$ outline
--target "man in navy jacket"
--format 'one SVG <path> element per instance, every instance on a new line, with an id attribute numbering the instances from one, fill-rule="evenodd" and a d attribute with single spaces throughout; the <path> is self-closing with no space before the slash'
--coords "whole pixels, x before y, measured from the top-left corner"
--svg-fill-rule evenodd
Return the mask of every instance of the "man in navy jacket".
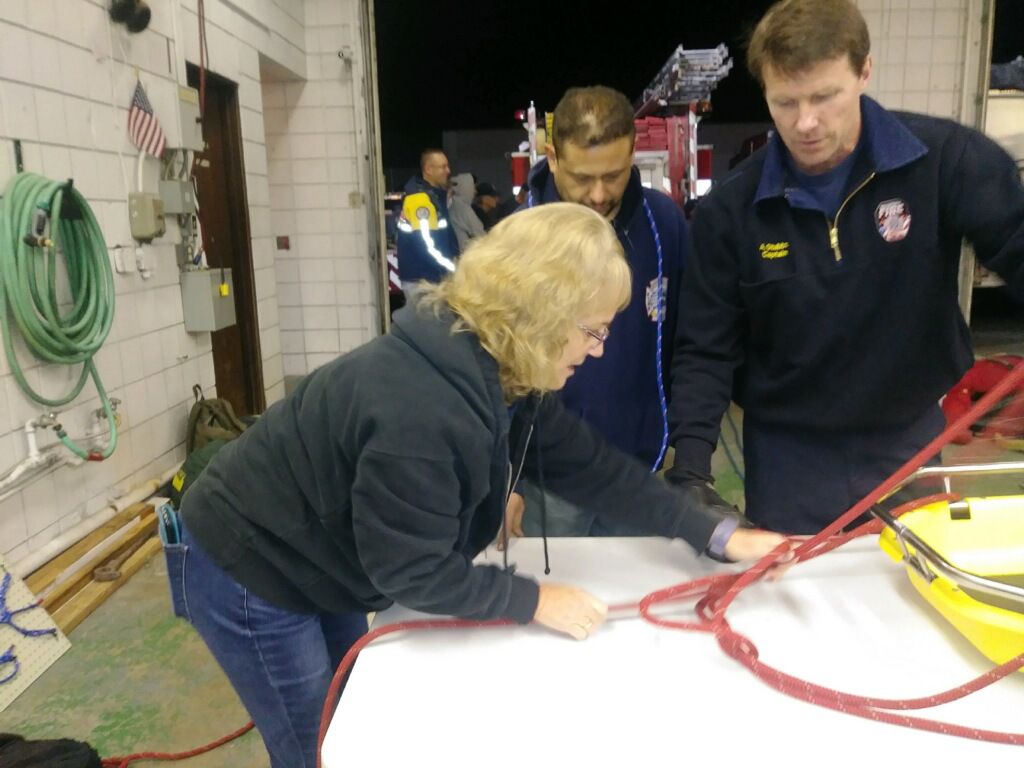
<path id="1" fill-rule="evenodd" d="M 420 280 L 438 282 L 454 268 L 454 262 L 460 251 L 455 233 L 450 221 L 447 199 L 450 175 L 449 160 L 441 149 L 426 149 L 420 154 L 420 174 L 410 178 L 405 185 L 402 212 L 398 223 L 397 252 L 399 275 L 404 287 Z M 406 205 L 414 194 L 426 196 L 412 199 L 422 201 Z"/>
<path id="2" fill-rule="evenodd" d="M 546 148 L 546 157 L 530 173 L 526 208 L 556 201 L 578 202 L 610 219 L 623 246 L 633 274 L 633 294 L 629 304 L 608 329 L 601 356 L 576 373 L 561 393 L 564 405 L 594 427 L 609 442 L 654 470 L 661 466 L 668 435 L 666 406 L 673 337 L 677 313 L 678 284 L 688 247 L 688 230 L 682 212 L 666 194 L 643 187 L 633 161 L 635 131 L 632 106 L 623 94 L 603 86 L 569 89 L 555 108 L 551 141 Z M 554 535 L 625 534 L 630 531 L 595 519 L 594 514 L 550 495 L 546 497 L 547 532 Z M 540 499 L 537 490 L 527 483 L 522 490 L 526 498 L 525 532 L 540 534 Z"/>
<path id="3" fill-rule="evenodd" d="M 772 7 L 754 30 L 747 65 L 760 81 L 777 130 L 766 147 L 744 162 L 697 207 L 694 224 L 695 251 L 684 280 L 673 382 L 672 419 L 676 461 L 668 479 L 702 488 L 712 503 L 710 460 L 730 397 L 743 407 L 747 517 L 758 525 L 780 531 L 809 534 L 826 527 L 939 434 L 945 424 L 937 402 L 972 364 L 969 333 L 957 303 L 961 239 L 970 240 L 981 263 L 1002 276 L 1015 297 L 1024 296 L 1024 190 L 1012 159 L 989 138 L 949 120 L 887 110 L 864 95 L 871 73 L 870 42 L 864 18 L 850 0 L 785 0 Z"/>

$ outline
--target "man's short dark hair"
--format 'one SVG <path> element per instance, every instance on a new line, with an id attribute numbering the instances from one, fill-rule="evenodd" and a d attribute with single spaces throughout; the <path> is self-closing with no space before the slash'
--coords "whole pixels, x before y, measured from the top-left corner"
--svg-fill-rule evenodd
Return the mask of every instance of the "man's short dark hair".
<path id="1" fill-rule="evenodd" d="M 627 136 L 632 144 L 635 137 L 634 110 L 628 99 L 620 92 L 605 86 L 570 88 L 555 107 L 551 140 L 557 156 L 567 141 L 584 148 L 606 144 Z"/>
<path id="2" fill-rule="evenodd" d="M 749 41 L 747 56 L 748 70 L 764 86 L 764 68 L 768 66 L 785 75 L 791 76 L 819 63 L 846 55 L 855 73 L 861 73 L 870 51 L 870 37 L 866 22 L 857 6 L 850 0 L 782 0 L 771 7 L 757 25 Z"/>
<path id="3" fill-rule="evenodd" d="M 420 157 L 420 172 L 422 173 L 429 159 L 433 155 L 438 154 L 445 155 L 444 149 L 434 148 L 427 148 L 422 151 Z"/>

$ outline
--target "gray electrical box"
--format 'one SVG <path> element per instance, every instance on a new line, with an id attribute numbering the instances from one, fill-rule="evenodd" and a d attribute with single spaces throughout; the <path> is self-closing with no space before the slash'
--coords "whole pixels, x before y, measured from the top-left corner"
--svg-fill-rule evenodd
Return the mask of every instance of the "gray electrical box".
<path id="1" fill-rule="evenodd" d="M 189 332 L 201 332 L 214 331 L 231 326 L 236 324 L 234 288 L 230 269 L 214 268 L 181 272 L 181 289 L 185 330 Z"/>
<path id="2" fill-rule="evenodd" d="M 200 152 L 204 151 L 204 144 L 199 106 L 199 98 L 197 89 L 179 85 L 179 107 L 181 134 L 181 148 Z"/>
<path id="3" fill-rule="evenodd" d="M 167 180 L 160 180 L 159 185 L 159 196 L 163 203 L 163 210 L 165 215 L 189 215 L 195 213 L 195 193 L 191 181 Z"/>
<path id="4" fill-rule="evenodd" d="M 144 243 L 149 242 L 165 234 L 165 228 L 163 203 L 161 199 L 151 194 L 139 192 L 130 192 L 129 199 L 130 230 L 133 238 Z"/>

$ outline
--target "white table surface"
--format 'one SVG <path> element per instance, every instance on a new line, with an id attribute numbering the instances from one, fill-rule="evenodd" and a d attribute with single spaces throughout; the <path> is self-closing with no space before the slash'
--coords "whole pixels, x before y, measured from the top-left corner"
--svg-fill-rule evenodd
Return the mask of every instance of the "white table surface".
<path id="1" fill-rule="evenodd" d="M 717 765 L 830 766 L 923 762 L 927 767 L 1024 766 L 1024 748 L 980 742 L 869 721 L 800 702 L 770 688 L 722 652 L 711 635 L 658 628 L 636 617 L 609 622 L 582 643 L 537 627 L 411 632 L 387 636 L 362 652 L 337 709 L 323 747 L 324 768 L 347 768 L 354 765 L 543 766 L 613 765 L 684 766 L 696 758 L 718 759 Z M 863 695 L 903 699 L 932 694 L 965 682 L 993 666 L 916 594 L 902 568 L 884 555 L 872 536 L 792 569 L 780 583 L 755 585 L 740 595 L 727 614 L 732 626 L 754 640 L 763 662 L 820 684 Z M 550 539 L 551 575 L 544 579 L 583 586 L 608 603 L 633 601 L 654 590 L 728 567 L 695 557 L 685 544 L 658 539 L 590 539 Z M 994 730 L 1024 733 L 1024 673 L 1018 673 L 959 702 L 910 714 Z M 543 574 L 540 540 L 515 540 L 510 557 L 521 573 Z M 396 607 L 378 616 L 375 626 L 421 615 Z M 480 558 L 500 564 L 502 555 L 489 549 Z"/>

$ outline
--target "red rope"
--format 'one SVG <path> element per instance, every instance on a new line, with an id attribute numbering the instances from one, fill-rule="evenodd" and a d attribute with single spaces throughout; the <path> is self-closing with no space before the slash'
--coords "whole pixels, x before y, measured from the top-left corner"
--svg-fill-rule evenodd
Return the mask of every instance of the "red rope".
<path id="1" fill-rule="evenodd" d="M 900 711 L 929 708 L 954 701 L 991 685 L 1024 666 L 1024 652 L 964 684 L 933 695 L 911 699 L 883 699 L 842 692 L 797 678 L 760 661 L 755 643 L 731 628 L 724 615 L 741 590 L 761 579 L 791 545 L 784 544 L 743 572 L 704 577 L 651 592 L 637 603 L 610 606 L 612 612 L 639 608 L 640 617 L 655 625 L 676 630 L 712 632 L 725 653 L 749 669 L 759 679 L 784 694 L 815 705 L 867 719 L 949 735 L 1006 744 L 1024 745 L 1024 734 L 985 730 L 896 713 Z M 841 529 L 855 521 L 1001 399 L 1004 394 L 1024 379 L 1024 362 L 1020 363 L 970 409 L 896 472 L 823 531 L 796 546 L 795 555 L 800 563 L 831 551 L 859 536 L 879 533 L 882 523 L 873 519 L 848 532 Z M 380 627 L 365 634 L 349 649 L 332 678 L 322 713 L 318 737 L 317 766 L 321 767 L 321 748 L 342 687 L 361 650 L 386 635 L 402 631 L 512 627 L 513 621 L 477 621 L 458 619 L 426 619 L 406 621 Z M 183 753 L 144 753 L 103 759 L 104 768 L 126 768 L 135 760 L 181 760 L 213 750 L 251 730 L 251 722 L 239 730 L 205 746 Z M 695 620 L 683 621 L 661 617 L 652 611 L 656 605 L 696 598 Z M 952 498 L 950 494 L 937 494 L 902 505 L 891 512 L 895 516 L 923 505 Z"/>
<path id="2" fill-rule="evenodd" d="M 102 765 L 106 768 L 128 768 L 130 763 L 142 760 L 167 761 L 175 761 L 187 759 L 213 750 L 241 736 L 249 731 L 255 726 L 250 722 L 241 728 L 208 744 L 188 751 L 176 753 L 142 752 L 120 757 L 103 758 Z"/>
<path id="3" fill-rule="evenodd" d="M 1024 666 L 1024 653 L 964 684 L 937 694 L 911 699 L 881 699 L 842 692 L 796 678 L 760 661 L 754 643 L 730 627 L 724 613 L 742 590 L 760 579 L 791 545 L 784 544 L 742 573 L 704 577 L 650 593 L 638 603 L 641 618 L 655 625 L 673 629 L 713 633 L 725 653 L 748 668 L 759 679 L 782 693 L 809 703 L 867 719 L 954 736 L 1024 746 L 1024 734 L 993 731 L 905 715 L 897 711 L 928 708 L 953 701 L 988 686 Z M 794 551 L 799 563 L 827 553 L 861 535 L 879 533 L 882 523 L 873 519 L 848 532 L 843 531 L 941 450 L 945 445 L 998 402 L 1004 394 L 1024 379 L 1024 365 L 1022 361 L 970 409 L 880 485 L 820 533 L 799 544 Z M 380 627 L 361 638 L 344 657 L 331 684 L 322 714 L 318 747 L 318 768 L 321 764 L 321 748 L 342 685 L 362 649 L 384 635 L 405 630 L 508 626 L 510 622 L 477 622 L 452 619 L 411 621 Z M 654 606 L 681 599 L 697 599 L 695 620 L 683 621 L 661 617 L 653 613 Z M 938 494 L 897 507 L 892 513 L 897 516 L 912 508 L 951 498 L 949 494 Z"/>

